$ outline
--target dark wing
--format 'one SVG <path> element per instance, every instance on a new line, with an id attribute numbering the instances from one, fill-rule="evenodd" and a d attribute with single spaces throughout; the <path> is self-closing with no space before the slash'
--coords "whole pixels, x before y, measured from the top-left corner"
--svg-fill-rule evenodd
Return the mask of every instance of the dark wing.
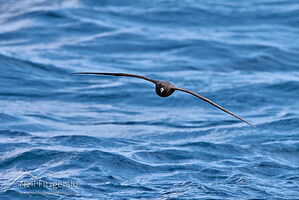
<path id="1" fill-rule="evenodd" d="M 105 73 L 89 72 L 79 72 L 77 73 L 72 73 L 75 74 L 86 74 L 101 75 L 105 75 L 118 76 L 122 76 L 131 77 L 140 78 L 151 82 L 155 84 L 157 84 L 158 81 L 153 79 L 148 78 L 143 76 L 131 74 L 123 73 Z"/>
<path id="2" fill-rule="evenodd" d="M 178 88 L 173 88 L 176 90 L 182 91 L 193 95 L 211 104 L 221 110 L 231 115 L 244 122 L 251 126 L 253 126 L 253 125 L 245 120 L 229 111 L 213 102 L 210 100 L 194 92 L 184 89 Z"/>

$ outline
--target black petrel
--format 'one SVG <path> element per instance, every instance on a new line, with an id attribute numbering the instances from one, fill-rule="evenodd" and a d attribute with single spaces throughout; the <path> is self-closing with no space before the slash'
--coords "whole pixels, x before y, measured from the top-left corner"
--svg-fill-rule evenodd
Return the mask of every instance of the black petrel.
<path id="1" fill-rule="evenodd" d="M 155 84 L 156 88 L 156 94 L 161 97 L 167 97 L 169 96 L 176 90 L 182 91 L 193 95 L 211 104 L 221 110 L 229 114 L 246 123 L 251 126 L 253 126 L 253 125 L 240 117 L 236 115 L 224 108 L 218 105 L 212 101 L 203 96 L 200 95 L 192 91 L 186 89 L 178 88 L 166 81 L 160 81 L 148 78 L 143 76 L 131 74 L 123 73 L 107 73 L 89 72 L 79 72 L 73 74 L 84 74 L 99 75 L 103 75 L 122 76 L 131 77 L 140 78 L 151 82 Z"/>

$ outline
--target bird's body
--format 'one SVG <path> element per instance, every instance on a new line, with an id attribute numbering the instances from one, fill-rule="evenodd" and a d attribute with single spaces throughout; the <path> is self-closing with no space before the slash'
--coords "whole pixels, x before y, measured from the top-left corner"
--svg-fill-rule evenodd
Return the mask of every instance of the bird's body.
<path id="1" fill-rule="evenodd" d="M 175 90 L 174 88 L 175 88 L 172 84 L 166 81 L 158 81 L 156 85 L 156 94 L 161 97 L 167 97 L 171 95 Z"/>
<path id="2" fill-rule="evenodd" d="M 229 114 L 246 123 L 251 126 L 253 126 L 253 125 L 240 117 L 234 114 L 226 109 L 222 107 L 210 100 L 192 91 L 176 87 L 170 83 L 166 81 L 160 81 L 148 78 L 143 76 L 131 74 L 121 73 L 107 73 L 89 72 L 81 72 L 73 74 L 83 74 L 102 75 L 122 76 L 131 77 L 140 78 L 151 82 L 155 84 L 156 88 L 155 87 L 156 93 L 157 95 L 161 97 L 167 97 L 169 96 L 177 90 L 191 94 L 207 102 L 221 110 Z"/>

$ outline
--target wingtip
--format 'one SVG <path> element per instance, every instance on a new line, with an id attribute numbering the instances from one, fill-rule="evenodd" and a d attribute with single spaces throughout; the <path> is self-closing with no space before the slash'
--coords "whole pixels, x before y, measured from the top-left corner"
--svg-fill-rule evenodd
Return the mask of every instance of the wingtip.
<path id="1" fill-rule="evenodd" d="M 241 120 L 246 123 L 252 127 L 254 128 L 256 127 L 252 124 L 244 120 L 245 121 Z"/>

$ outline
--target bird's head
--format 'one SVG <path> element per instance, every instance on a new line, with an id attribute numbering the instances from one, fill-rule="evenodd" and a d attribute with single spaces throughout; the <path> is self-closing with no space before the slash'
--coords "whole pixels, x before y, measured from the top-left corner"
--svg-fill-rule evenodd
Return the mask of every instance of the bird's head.
<path id="1" fill-rule="evenodd" d="M 164 81 L 159 81 L 156 85 L 156 92 L 158 96 L 162 97 L 166 97 L 171 95 L 175 90 L 173 85 L 168 82 Z"/>

